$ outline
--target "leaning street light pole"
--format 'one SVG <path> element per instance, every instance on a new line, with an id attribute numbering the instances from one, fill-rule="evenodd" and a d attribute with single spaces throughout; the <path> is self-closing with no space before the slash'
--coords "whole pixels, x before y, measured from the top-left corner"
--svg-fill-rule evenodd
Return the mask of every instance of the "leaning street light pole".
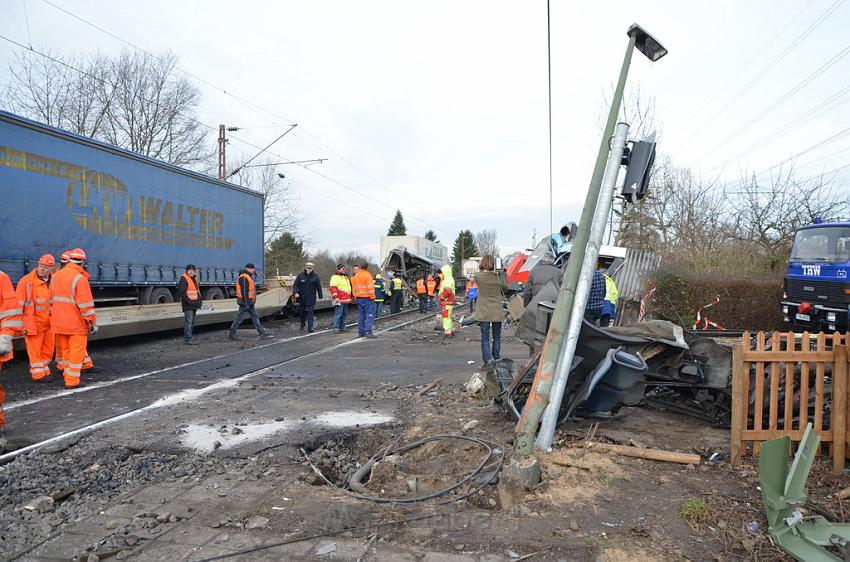
<path id="1" fill-rule="evenodd" d="M 627 31 L 629 41 L 614 94 L 582 213 L 576 238 L 573 242 L 570 256 L 546 339 L 544 343 L 534 382 L 521 417 L 516 426 L 515 452 L 519 455 L 530 455 L 533 451 L 538 425 L 545 409 L 548 405 L 557 366 L 574 306 L 576 291 L 598 201 L 609 150 L 609 142 L 612 137 L 619 112 L 632 55 L 635 47 L 652 61 L 657 61 L 668 53 L 661 43 L 638 25 L 634 23 Z"/>

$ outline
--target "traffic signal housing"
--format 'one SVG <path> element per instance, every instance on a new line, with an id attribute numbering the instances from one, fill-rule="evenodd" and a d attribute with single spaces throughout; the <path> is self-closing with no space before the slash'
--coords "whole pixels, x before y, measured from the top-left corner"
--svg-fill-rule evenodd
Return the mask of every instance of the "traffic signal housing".
<path id="1" fill-rule="evenodd" d="M 627 167 L 621 194 L 628 203 L 633 205 L 645 195 L 648 188 L 652 168 L 655 159 L 656 151 L 655 133 L 652 133 L 646 141 L 632 141 L 632 145 L 627 155 L 624 155 L 624 163 Z"/>

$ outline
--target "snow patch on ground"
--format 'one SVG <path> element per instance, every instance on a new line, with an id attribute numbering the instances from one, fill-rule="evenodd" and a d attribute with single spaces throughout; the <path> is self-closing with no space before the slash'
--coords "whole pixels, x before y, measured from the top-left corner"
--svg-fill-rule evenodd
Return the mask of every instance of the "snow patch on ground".
<path id="1" fill-rule="evenodd" d="M 393 420 L 392 417 L 373 412 L 361 411 L 339 411 L 337 412 L 327 412 L 320 414 L 315 417 L 315 421 L 321 424 L 336 427 L 370 426 L 388 422 Z"/>
<path id="2" fill-rule="evenodd" d="M 265 438 L 276 433 L 292 429 L 298 423 L 290 421 L 249 424 L 229 427 L 227 431 L 220 431 L 218 426 L 191 424 L 186 427 L 181 437 L 183 444 L 196 450 L 208 452 L 216 449 L 215 442 L 219 443 L 221 449 L 227 449 L 237 445 Z M 236 434 L 231 432 L 237 428 L 242 431 Z"/>

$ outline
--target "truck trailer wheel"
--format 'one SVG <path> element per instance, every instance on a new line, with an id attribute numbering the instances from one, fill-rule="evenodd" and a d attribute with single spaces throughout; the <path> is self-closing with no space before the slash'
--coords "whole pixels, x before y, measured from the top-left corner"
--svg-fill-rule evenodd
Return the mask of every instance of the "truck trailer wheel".
<path id="1" fill-rule="evenodd" d="M 203 300 L 216 300 L 225 299 L 226 297 L 223 290 L 219 287 L 210 287 L 205 290 L 203 296 Z"/>
<path id="2" fill-rule="evenodd" d="M 165 304 L 174 302 L 174 298 L 170 290 L 164 287 L 147 287 L 143 294 L 143 304 Z"/>

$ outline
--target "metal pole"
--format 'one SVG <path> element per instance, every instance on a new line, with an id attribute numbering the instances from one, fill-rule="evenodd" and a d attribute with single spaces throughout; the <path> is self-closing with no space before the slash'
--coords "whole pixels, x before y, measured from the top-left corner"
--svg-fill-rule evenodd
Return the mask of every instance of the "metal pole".
<path id="1" fill-rule="evenodd" d="M 226 161 L 225 156 L 226 140 L 225 125 L 221 123 L 219 128 L 218 149 L 218 179 L 223 180 L 226 178 Z"/>
<path id="2" fill-rule="evenodd" d="M 562 356 L 557 366 L 548 406 L 544 412 L 540 429 L 536 442 L 537 447 L 546 451 L 550 450 L 554 436 L 562 400 L 568 379 L 582 325 L 586 305 L 607 223 L 607 218 L 612 207 L 614 191 L 630 126 L 620 122 L 616 127 L 602 184 L 597 207 L 591 228 L 590 238 L 581 265 L 581 276 L 578 283 Z"/>
<path id="3" fill-rule="evenodd" d="M 534 443 L 539 421 L 548 403 L 552 383 L 572 310 L 582 262 L 589 237 L 591 222 L 596 209 L 609 150 L 608 144 L 613 134 L 637 37 L 631 33 L 598 153 L 596 162 L 583 209 L 577 234 L 572 246 L 571 256 L 566 269 L 547 337 L 544 342 L 540 360 L 534 382 L 521 417 L 516 426 L 515 453 L 519 455 L 530 455 L 533 451 Z"/>

